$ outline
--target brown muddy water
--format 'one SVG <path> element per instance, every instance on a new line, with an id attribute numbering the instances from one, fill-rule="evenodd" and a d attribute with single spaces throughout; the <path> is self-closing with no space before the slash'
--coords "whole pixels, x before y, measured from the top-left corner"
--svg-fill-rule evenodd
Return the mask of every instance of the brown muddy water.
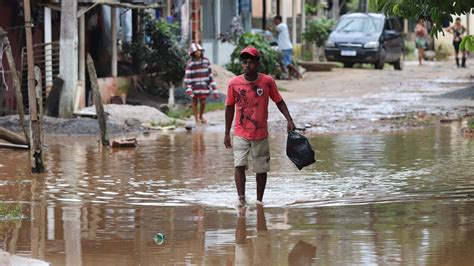
<path id="1" fill-rule="evenodd" d="M 28 156 L 24 151 L 0 150 L 0 183 L 1 201 L 9 206 L 19 202 L 23 207 L 24 220 L 0 221 L 0 248 L 17 255 L 42 259 L 54 265 L 280 265 L 474 265 L 474 141 L 462 138 L 457 124 L 428 129 L 388 134 L 313 136 L 311 140 L 317 155 L 317 163 L 299 172 L 285 156 L 285 134 L 271 136 L 272 165 L 264 200 L 267 204 L 262 208 L 255 208 L 255 181 L 248 178 L 247 189 L 250 204 L 244 217 L 239 218 L 234 207 L 236 196 L 233 180 L 231 151 L 222 148 L 223 134 L 214 129 L 197 129 L 193 133 L 173 132 L 139 137 L 139 147 L 130 149 L 102 149 L 92 139 L 49 139 L 45 159 L 47 173 L 43 175 L 29 175 Z M 166 236 L 162 244 L 152 239 L 158 232 Z"/>

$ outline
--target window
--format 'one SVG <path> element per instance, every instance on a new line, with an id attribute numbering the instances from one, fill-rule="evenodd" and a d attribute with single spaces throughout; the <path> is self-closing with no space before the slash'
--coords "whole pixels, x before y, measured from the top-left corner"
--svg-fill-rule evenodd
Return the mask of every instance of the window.
<path id="1" fill-rule="evenodd" d="M 371 33 L 375 33 L 380 31 L 381 24 L 379 19 L 372 17 L 346 17 L 341 19 L 336 28 L 336 32 L 358 32 Z"/>

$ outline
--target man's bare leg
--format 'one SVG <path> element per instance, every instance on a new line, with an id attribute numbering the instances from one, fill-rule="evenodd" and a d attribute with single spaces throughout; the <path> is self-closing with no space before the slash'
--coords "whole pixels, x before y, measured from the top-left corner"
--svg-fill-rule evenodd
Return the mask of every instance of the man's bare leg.
<path id="1" fill-rule="evenodd" d="M 246 202 L 245 197 L 245 189 L 246 179 L 245 170 L 245 166 L 239 166 L 235 167 L 235 181 L 238 194 L 239 198 L 239 204 L 241 205 L 245 205 Z"/>
<path id="2" fill-rule="evenodd" d="M 267 173 L 258 173 L 256 174 L 257 192 L 257 201 L 262 202 L 263 197 L 266 185 L 267 177 Z"/>

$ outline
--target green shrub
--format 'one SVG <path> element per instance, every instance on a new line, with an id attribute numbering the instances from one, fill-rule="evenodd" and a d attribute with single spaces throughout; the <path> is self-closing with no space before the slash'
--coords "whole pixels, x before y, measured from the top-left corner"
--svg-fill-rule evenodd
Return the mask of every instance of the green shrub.
<path id="1" fill-rule="evenodd" d="M 336 23 L 335 19 L 330 19 L 323 17 L 317 19 L 311 20 L 308 25 L 303 34 L 303 38 L 308 41 L 314 43 L 318 47 L 323 47 L 328 38 L 331 30 L 335 25 Z"/>
<path id="2" fill-rule="evenodd" d="M 469 51 L 474 52 L 474 35 L 467 35 L 469 36 L 464 36 L 460 45 L 460 50 L 463 51 Z"/>
<path id="3" fill-rule="evenodd" d="M 239 61 L 240 51 L 244 48 L 248 46 L 252 46 L 259 50 L 260 54 L 260 63 L 259 72 L 260 72 L 274 76 L 281 75 L 281 70 L 279 66 L 280 58 L 280 53 L 272 48 L 270 45 L 261 34 L 243 33 L 239 38 L 236 47 L 231 55 L 231 61 L 226 65 L 227 69 L 237 75 L 242 74 L 242 67 Z"/>
<path id="4" fill-rule="evenodd" d="M 4 203 L 0 203 L 0 220 L 17 219 L 21 219 L 23 215 L 23 210 L 21 205 L 19 204 L 9 205 Z"/>
<path id="5" fill-rule="evenodd" d="M 317 15 L 318 11 L 321 10 L 322 10 L 328 7 L 328 4 L 326 3 L 318 3 L 314 5 L 307 3 L 305 3 L 304 9 L 305 7 L 305 12 L 310 15 Z"/>
<path id="6" fill-rule="evenodd" d="M 470 129 L 474 129 L 474 119 L 473 119 L 469 121 L 468 122 L 468 128 Z"/>
<path id="7" fill-rule="evenodd" d="M 150 16 L 145 16 L 144 19 L 146 42 L 141 41 L 124 44 L 125 55 L 132 59 L 136 68 L 135 71 L 144 75 L 144 84 L 145 90 L 152 94 L 158 95 L 166 97 L 168 93 L 169 84 L 180 84 L 184 78 L 185 66 L 188 56 L 184 48 L 178 46 L 179 28 L 179 23 L 170 23 L 152 19 Z"/>

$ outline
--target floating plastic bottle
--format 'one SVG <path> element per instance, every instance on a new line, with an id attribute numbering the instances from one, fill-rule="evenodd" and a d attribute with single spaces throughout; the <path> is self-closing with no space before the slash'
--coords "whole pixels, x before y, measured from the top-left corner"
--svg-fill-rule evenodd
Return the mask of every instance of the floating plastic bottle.
<path id="1" fill-rule="evenodd" d="M 165 240 L 165 236 L 161 233 L 156 233 L 153 238 L 154 242 L 158 245 L 162 245 L 163 244 Z"/>

